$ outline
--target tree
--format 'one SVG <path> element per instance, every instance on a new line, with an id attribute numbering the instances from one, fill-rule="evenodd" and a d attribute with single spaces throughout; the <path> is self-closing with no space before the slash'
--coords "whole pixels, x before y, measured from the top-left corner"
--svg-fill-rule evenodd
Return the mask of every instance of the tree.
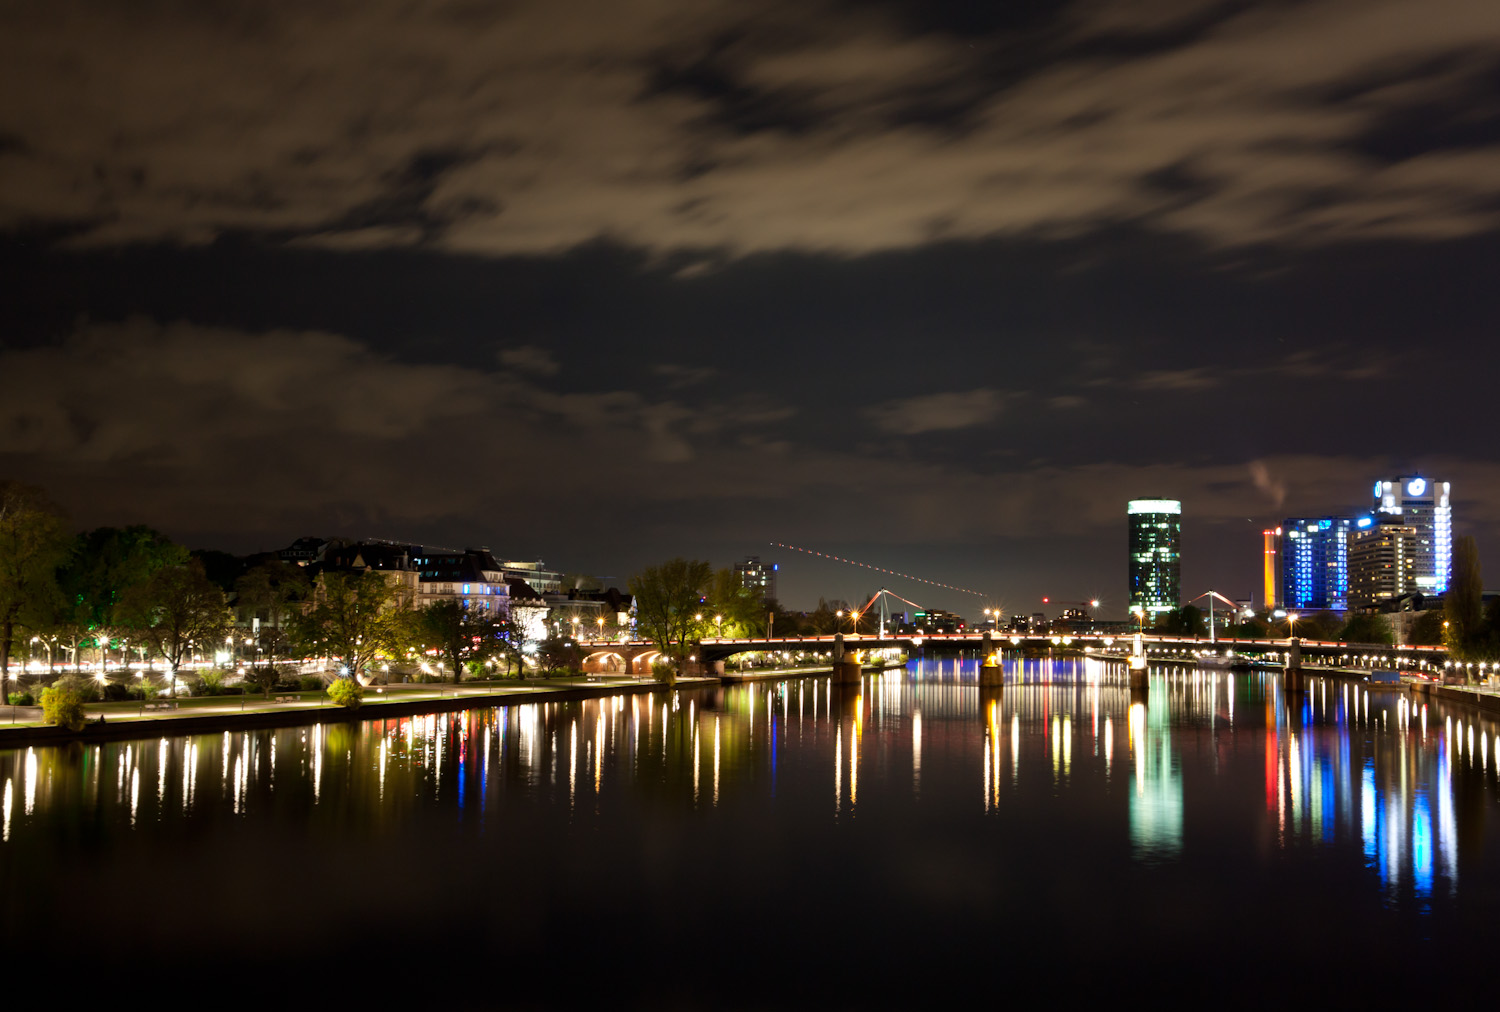
<path id="1" fill-rule="evenodd" d="M 547 638 L 546 620 L 549 608 L 540 598 L 524 598 L 517 596 L 510 601 L 506 618 L 501 621 L 499 632 L 502 648 L 508 659 L 516 665 L 518 677 L 525 678 L 525 657 L 534 651 L 537 644 Z"/>
<path id="2" fill-rule="evenodd" d="M 44 721 L 76 732 L 83 728 L 85 721 L 82 696 L 70 683 L 68 679 L 60 679 L 56 684 L 42 690 L 40 697 Z"/>
<path id="3" fill-rule="evenodd" d="M 1408 641 L 1414 645 L 1442 645 L 1444 631 L 1443 624 L 1443 612 L 1438 609 L 1430 609 L 1420 613 L 1410 626 L 1408 632 Z"/>
<path id="4" fill-rule="evenodd" d="M 310 587 L 306 572 L 302 567 L 274 559 L 254 567 L 235 582 L 237 606 L 246 622 L 260 619 L 259 642 L 267 654 L 274 657 L 283 652 L 287 644 L 285 626 L 297 603 L 308 595 Z"/>
<path id="5" fill-rule="evenodd" d="M 461 600 L 444 600 L 432 604 L 417 613 L 417 635 L 423 647 L 439 649 L 454 674 L 454 682 L 461 682 L 463 669 L 471 663 L 482 663 L 503 649 L 502 636 L 506 630 L 502 621 L 484 609 L 471 607 Z"/>
<path id="6" fill-rule="evenodd" d="M 1457 660 L 1469 660 L 1483 633 L 1482 594 L 1483 584 L 1479 557 L 1474 537 L 1464 534 L 1454 539 L 1452 580 L 1444 596 L 1445 641 L 1451 655 Z"/>
<path id="7" fill-rule="evenodd" d="M 703 598 L 709 587 L 713 571 L 709 562 L 676 558 L 659 566 L 649 567 L 631 578 L 629 586 L 636 602 L 638 627 L 666 655 L 680 664 L 687 656 L 689 642 L 701 629 L 703 619 L 694 617 L 703 614 Z"/>
<path id="8" fill-rule="evenodd" d="M 271 692 L 280 679 L 274 665 L 268 664 L 264 665 L 252 665 L 246 676 L 246 682 L 262 690 L 265 696 L 269 698 Z"/>
<path id="9" fill-rule="evenodd" d="M 67 555 L 69 539 L 62 513 L 39 488 L 3 479 L 0 483 L 0 687 L 8 688 L 10 656 L 13 648 L 17 626 L 27 608 L 37 609 L 56 595 L 56 571 Z"/>
<path id="10" fill-rule="evenodd" d="M 1199 637 L 1207 635 L 1207 625 L 1202 611 L 1194 605 L 1188 604 L 1162 614 L 1155 627 L 1164 635 L 1189 636 Z"/>
<path id="11" fill-rule="evenodd" d="M 1270 635 L 1271 627 L 1269 619 L 1261 616 L 1249 616 L 1241 619 L 1231 630 L 1231 634 L 1236 637 L 1247 638 L 1265 638 Z"/>
<path id="12" fill-rule="evenodd" d="M 187 550 L 152 528 L 138 525 L 125 528 L 98 528 L 78 536 L 69 562 L 60 573 L 60 582 L 71 613 L 70 621 L 80 640 L 91 634 L 99 647 L 102 663 L 105 645 L 116 636 L 128 635 L 129 622 L 121 609 L 127 595 L 132 589 L 146 584 L 157 571 L 170 566 L 185 566 L 190 559 Z"/>
<path id="13" fill-rule="evenodd" d="M 158 569 L 144 584 L 129 588 L 118 609 L 132 634 L 147 643 L 153 653 L 165 663 L 174 694 L 178 669 L 195 645 L 205 650 L 217 647 L 232 623 L 223 591 L 208 578 L 199 562 L 193 560 L 185 565 L 172 565 Z"/>
<path id="14" fill-rule="evenodd" d="M 1380 615 L 1367 613 L 1355 613 L 1350 615 L 1338 635 L 1339 640 L 1347 643 L 1370 644 L 1383 644 L 1388 645 L 1392 643 L 1392 635 L 1390 626 Z"/>
<path id="15" fill-rule="evenodd" d="M 293 638 L 304 653 L 330 656 L 340 661 L 344 676 L 359 679 L 375 659 L 399 651 L 409 609 L 397 597 L 395 588 L 378 571 L 366 570 L 358 573 L 325 572 L 319 578 L 312 605 L 294 624 Z"/>
<path id="16" fill-rule="evenodd" d="M 847 604 L 840 600 L 830 602 L 820 596 L 816 609 L 806 617 L 805 625 L 810 633 L 817 635 L 830 635 L 838 631 L 843 619 L 837 613 L 847 610 Z"/>
<path id="17" fill-rule="evenodd" d="M 768 610 L 759 589 L 745 587 L 741 575 L 732 569 L 726 568 L 717 571 L 713 576 L 712 584 L 705 607 L 706 625 L 715 618 L 722 618 L 722 622 L 714 622 L 712 626 L 716 634 L 731 637 L 746 637 L 764 631 Z"/>

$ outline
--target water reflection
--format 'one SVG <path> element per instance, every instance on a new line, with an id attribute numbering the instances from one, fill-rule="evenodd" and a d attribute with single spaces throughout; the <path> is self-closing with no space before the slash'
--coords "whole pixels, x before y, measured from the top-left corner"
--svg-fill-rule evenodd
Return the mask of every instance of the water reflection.
<path id="1" fill-rule="evenodd" d="M 614 827 L 649 805 L 706 819 L 723 810 L 770 813 L 796 833 L 881 819 L 982 819 L 978 827 L 955 821 L 961 833 L 1021 832 L 1074 848 L 1121 846 L 1138 865 L 1156 867 L 1184 860 L 1233 828 L 1267 860 L 1312 851 L 1350 857 L 1371 874 L 1388 902 L 1457 892 L 1465 825 L 1482 844 L 1500 770 L 1490 757 L 1494 723 L 1380 690 L 1311 678 L 1306 691 L 1288 696 L 1275 676 L 1167 669 L 1151 671 L 1148 691 L 1132 697 L 1124 670 L 1087 660 L 1009 662 L 1004 690 L 979 689 L 976 661 L 943 659 L 867 677 L 855 687 L 820 678 L 297 728 L 0 753 L 0 843 L 43 845 L 69 818 L 93 819 L 102 833 L 177 834 L 186 826 L 243 820 L 316 821 L 339 833 L 394 832 L 414 820 L 494 832 L 521 806 Z"/>

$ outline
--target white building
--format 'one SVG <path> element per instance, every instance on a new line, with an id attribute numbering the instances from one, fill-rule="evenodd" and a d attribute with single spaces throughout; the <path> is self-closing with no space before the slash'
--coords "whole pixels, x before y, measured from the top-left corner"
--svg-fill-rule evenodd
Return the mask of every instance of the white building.
<path id="1" fill-rule="evenodd" d="M 1399 517 L 1403 524 L 1417 529 L 1412 544 L 1415 588 L 1425 594 L 1440 594 L 1445 592 L 1451 580 L 1453 539 L 1449 482 L 1437 482 L 1414 474 L 1374 482 L 1375 512 Z"/>

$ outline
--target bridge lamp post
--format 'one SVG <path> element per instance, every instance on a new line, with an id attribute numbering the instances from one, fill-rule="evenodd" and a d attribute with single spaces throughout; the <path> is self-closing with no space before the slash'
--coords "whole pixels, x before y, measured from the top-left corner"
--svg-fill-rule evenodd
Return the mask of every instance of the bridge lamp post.
<path id="1" fill-rule="evenodd" d="M 714 620 L 716 627 L 716 636 L 722 637 L 722 626 L 723 616 L 720 614 L 714 616 Z"/>
<path id="2" fill-rule="evenodd" d="M 602 640 L 603 636 L 604 619 L 603 616 L 598 616 L 596 620 L 598 629 L 597 640 Z"/>

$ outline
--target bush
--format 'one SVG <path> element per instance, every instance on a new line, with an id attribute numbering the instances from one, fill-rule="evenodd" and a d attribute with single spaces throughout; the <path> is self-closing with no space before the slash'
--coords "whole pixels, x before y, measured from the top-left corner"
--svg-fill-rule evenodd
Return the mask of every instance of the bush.
<path id="1" fill-rule="evenodd" d="M 43 718 L 46 722 L 75 731 L 81 730 L 84 725 L 83 701 L 79 693 L 71 687 L 63 684 L 63 679 L 59 683 L 45 689 L 41 692 L 41 703 L 43 711 Z"/>
<path id="2" fill-rule="evenodd" d="M 675 664 L 669 660 L 658 659 L 652 662 L 651 668 L 654 678 L 669 685 L 675 685 L 677 680 L 677 672 Z"/>
<path id="3" fill-rule="evenodd" d="M 149 701 L 155 699 L 159 693 L 159 688 L 148 681 L 142 680 L 141 684 L 128 688 L 129 699 L 141 701 Z"/>
<path id="4" fill-rule="evenodd" d="M 357 709 L 361 703 L 365 687 L 353 678 L 341 677 L 330 683 L 327 689 L 327 694 L 337 704 L 352 709 Z"/>
<path id="5" fill-rule="evenodd" d="M 324 683 L 322 677 L 309 675 L 301 677 L 298 683 L 300 689 L 304 691 L 316 691 L 324 688 Z"/>
<path id="6" fill-rule="evenodd" d="M 196 684 L 194 694 L 211 696 L 221 694 L 224 688 L 224 675 L 222 671 L 215 669 L 210 669 L 201 673 Z"/>
<path id="7" fill-rule="evenodd" d="M 103 699 L 108 702 L 120 702 L 128 700 L 132 697 L 133 693 L 130 687 L 123 683 L 111 682 L 105 685 L 103 689 Z"/>
<path id="8" fill-rule="evenodd" d="M 9 694 L 8 699 L 11 706 L 30 706 L 35 705 L 35 700 L 32 694 L 26 690 L 21 692 L 13 692 Z"/>
<path id="9" fill-rule="evenodd" d="M 76 695 L 81 703 L 89 703 L 98 701 L 100 697 L 100 688 L 96 680 L 75 674 L 68 674 L 59 678 L 52 683 L 53 687 L 63 689 Z"/>

